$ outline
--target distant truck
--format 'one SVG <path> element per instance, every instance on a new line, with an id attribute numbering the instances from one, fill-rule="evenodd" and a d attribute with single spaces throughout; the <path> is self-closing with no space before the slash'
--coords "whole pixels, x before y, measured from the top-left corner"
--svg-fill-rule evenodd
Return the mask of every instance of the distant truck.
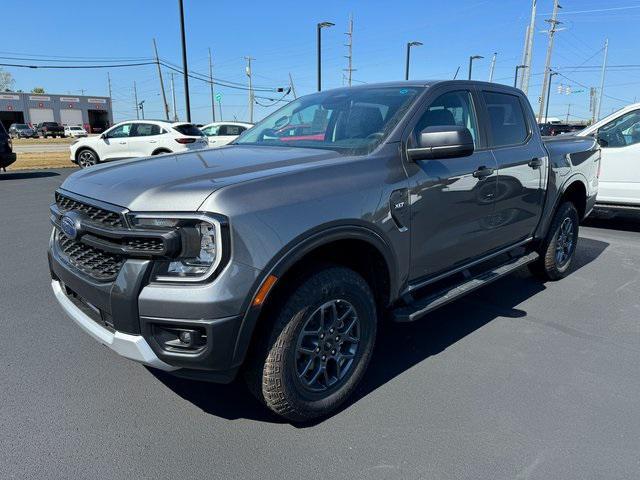
<path id="1" fill-rule="evenodd" d="M 380 321 L 413 322 L 441 306 L 527 265 L 544 280 L 556 280 L 568 275 L 574 258 L 580 222 L 594 207 L 600 151 L 595 139 L 561 136 L 543 140 L 526 96 L 520 90 L 493 83 L 461 81 L 410 82 L 363 85 L 321 92 L 296 99 L 264 119 L 226 147 L 182 152 L 96 166 L 71 174 L 56 193 L 51 209 L 50 266 L 53 292 L 63 309 L 84 331 L 119 354 L 152 367 L 194 379 L 230 382 L 240 373 L 259 400 L 276 413 L 296 422 L 308 420 L 334 412 L 357 388 L 371 358 Z M 378 355 L 396 355 L 404 346 L 398 345 Z M 297 138 L 278 136 L 289 125 Z M 311 123 L 314 129 L 297 134 L 294 127 L 306 128 Z"/>
<path id="2" fill-rule="evenodd" d="M 601 148 L 601 160 L 600 183 L 596 206 L 598 211 L 608 213 L 619 211 L 624 212 L 640 213 L 640 103 L 635 103 L 621 109 L 595 123 L 577 134 L 578 137 L 591 137 L 597 140 Z"/>
<path id="3" fill-rule="evenodd" d="M 39 136 L 46 138 L 52 137 L 54 138 L 59 137 L 63 138 L 65 135 L 64 127 L 56 122 L 43 122 L 37 125 L 36 130 Z"/>

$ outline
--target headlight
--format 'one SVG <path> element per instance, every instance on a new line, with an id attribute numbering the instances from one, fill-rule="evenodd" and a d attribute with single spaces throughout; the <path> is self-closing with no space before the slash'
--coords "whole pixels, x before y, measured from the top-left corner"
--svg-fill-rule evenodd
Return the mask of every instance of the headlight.
<path id="1" fill-rule="evenodd" d="M 178 258 L 164 261 L 157 261 L 154 266 L 153 277 L 155 281 L 188 282 L 197 282 L 205 280 L 219 267 L 224 257 L 228 259 L 228 242 L 225 242 L 227 251 L 223 253 L 223 227 L 226 235 L 226 221 L 221 217 L 217 218 L 208 214 L 178 214 L 174 215 L 142 214 L 131 214 L 130 220 L 134 228 L 155 229 L 178 229 L 181 237 L 182 249 Z"/>

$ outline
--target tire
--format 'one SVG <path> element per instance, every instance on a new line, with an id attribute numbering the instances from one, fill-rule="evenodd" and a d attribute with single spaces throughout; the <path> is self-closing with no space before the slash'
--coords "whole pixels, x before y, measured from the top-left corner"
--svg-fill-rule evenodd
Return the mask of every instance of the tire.
<path id="1" fill-rule="evenodd" d="M 250 390 L 273 412 L 293 422 L 304 422 L 333 413 L 351 394 L 363 377 L 371 358 L 377 330 L 377 316 L 375 300 L 369 285 L 360 275 L 349 269 L 337 266 L 330 266 L 311 273 L 304 279 L 297 283 L 297 287 L 278 303 L 273 310 L 274 325 L 254 351 L 245 372 L 245 376 Z"/>
<path id="2" fill-rule="evenodd" d="M 564 202 L 558 209 L 554 217 L 546 237 L 539 250 L 540 258 L 530 265 L 530 271 L 544 280 L 558 280 L 564 278 L 569 272 L 574 259 L 578 240 L 579 228 L 579 215 L 572 202 Z"/>
<path id="3" fill-rule="evenodd" d="M 99 163 L 99 160 L 96 154 L 91 150 L 86 148 L 79 151 L 76 156 L 77 163 L 80 168 L 88 168 L 95 165 Z"/>

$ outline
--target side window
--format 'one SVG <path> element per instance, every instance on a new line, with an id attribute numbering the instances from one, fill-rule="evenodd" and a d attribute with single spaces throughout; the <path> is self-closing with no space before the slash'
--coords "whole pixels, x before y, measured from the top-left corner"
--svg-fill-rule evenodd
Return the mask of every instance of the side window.
<path id="1" fill-rule="evenodd" d="M 597 137 L 598 141 L 602 147 L 611 147 L 609 148 L 623 147 L 635 144 L 640 143 L 640 110 L 636 110 L 627 113 L 615 119 L 601 127 L 597 133 Z"/>
<path id="2" fill-rule="evenodd" d="M 218 134 L 218 132 L 219 126 L 212 126 L 202 129 L 202 132 L 207 136 L 217 136 Z"/>
<path id="3" fill-rule="evenodd" d="M 469 91 L 454 91 L 443 94 L 431 103 L 419 120 L 414 130 L 414 135 L 416 139 L 420 132 L 428 127 L 435 126 L 454 126 L 454 125 L 466 127 L 470 132 L 474 140 L 474 144 L 477 145 L 477 125 L 471 95 Z"/>
<path id="4" fill-rule="evenodd" d="M 111 138 L 118 138 L 129 137 L 132 129 L 132 124 L 128 123 L 127 124 L 123 124 L 115 128 L 109 132 L 108 137 Z"/>
<path id="5" fill-rule="evenodd" d="M 160 135 L 160 127 L 153 124 L 148 124 L 138 123 L 134 125 L 132 131 L 129 136 L 141 137 L 148 136 Z"/>
<path id="6" fill-rule="evenodd" d="M 238 135 L 244 130 L 242 127 L 234 125 L 222 125 L 219 129 L 219 135 L 237 136 Z"/>
<path id="7" fill-rule="evenodd" d="M 514 95 L 486 91 L 482 93 L 487 107 L 491 130 L 491 147 L 497 147 L 521 144 L 526 140 L 529 134 L 525 115 L 519 97 Z"/>

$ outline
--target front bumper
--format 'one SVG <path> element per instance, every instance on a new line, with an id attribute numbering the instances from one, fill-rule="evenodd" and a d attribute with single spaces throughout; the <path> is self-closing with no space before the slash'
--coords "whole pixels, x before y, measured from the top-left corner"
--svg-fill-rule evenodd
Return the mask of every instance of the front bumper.
<path id="1" fill-rule="evenodd" d="M 53 232 L 49 248 L 49 263 L 54 294 L 64 311 L 88 334 L 120 355 L 143 364 L 181 376 L 222 383 L 228 383 L 234 379 L 242 361 L 235 353 L 244 318 L 243 307 L 248 291 L 260 274 L 257 270 L 232 263 L 211 284 L 188 286 L 149 282 L 152 260 L 127 259 L 114 281 L 101 282 L 87 276 L 66 262 L 61 255 Z M 206 338 L 206 346 L 195 352 L 176 352 L 163 343 L 160 332 L 166 328 L 193 329 L 202 332 Z"/>
<path id="2" fill-rule="evenodd" d="M 112 332 L 98 324 L 71 301 L 64 291 L 61 282 L 57 280 L 52 280 L 51 284 L 55 297 L 67 315 L 83 330 L 96 340 L 114 351 L 124 357 L 164 371 L 170 371 L 177 370 L 178 367 L 167 364 L 158 358 L 144 338 L 140 335 L 132 335 L 116 331 Z"/>

